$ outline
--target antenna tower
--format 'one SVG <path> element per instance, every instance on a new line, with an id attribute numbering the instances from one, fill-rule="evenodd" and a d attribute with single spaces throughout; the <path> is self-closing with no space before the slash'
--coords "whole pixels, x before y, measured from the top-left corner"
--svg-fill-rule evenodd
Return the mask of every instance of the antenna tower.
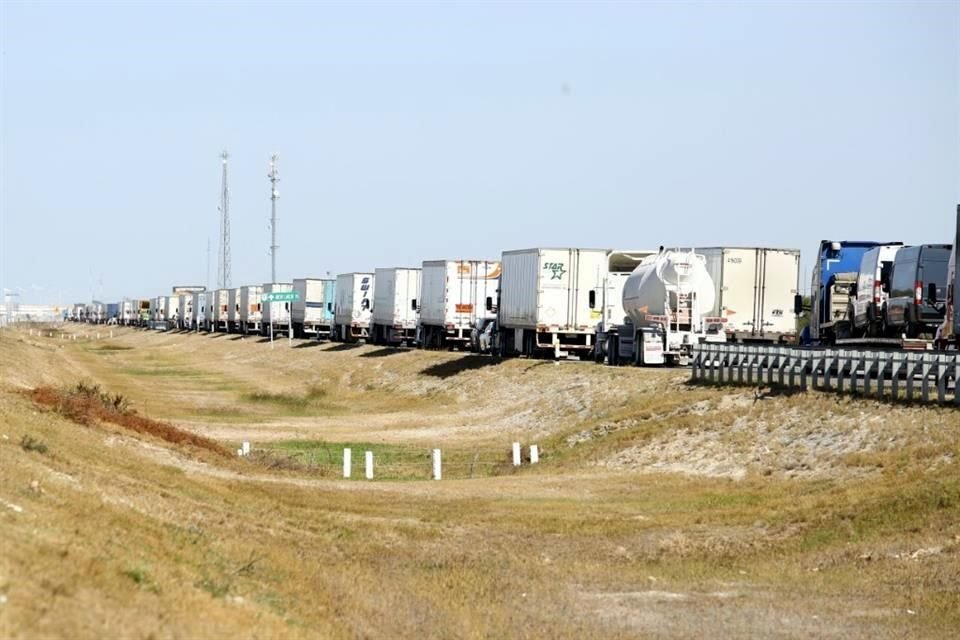
<path id="1" fill-rule="evenodd" d="M 228 154 L 225 149 L 221 154 L 222 166 L 222 177 L 220 210 L 220 244 L 218 260 L 218 287 L 225 289 L 230 287 L 231 281 L 230 229 L 229 210 L 228 167 Z"/>
<path id="2" fill-rule="evenodd" d="M 270 166 L 270 170 L 268 177 L 271 184 L 271 219 L 270 223 L 271 233 L 271 243 L 270 247 L 271 263 L 271 282 L 277 283 L 276 266 L 276 254 L 278 247 L 276 243 L 277 220 L 276 217 L 276 204 L 279 194 L 276 184 L 279 180 L 277 168 L 278 154 L 274 153 L 271 157 Z"/>

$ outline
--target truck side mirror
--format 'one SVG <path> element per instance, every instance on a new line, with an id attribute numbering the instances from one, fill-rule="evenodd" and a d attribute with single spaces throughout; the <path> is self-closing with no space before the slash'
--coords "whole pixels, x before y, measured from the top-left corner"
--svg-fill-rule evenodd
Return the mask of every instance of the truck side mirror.
<path id="1" fill-rule="evenodd" d="M 411 310 L 416 311 L 417 309 L 417 301 L 416 299 L 412 299 L 411 302 Z"/>
<path id="2" fill-rule="evenodd" d="M 492 297 L 487 296 L 486 299 L 485 303 L 485 307 L 487 311 L 492 311 L 493 309 L 493 302 Z"/>
<path id="3" fill-rule="evenodd" d="M 803 298 L 799 293 L 794 296 L 794 314 L 798 316 L 802 313 L 803 309 Z"/>
<path id="4" fill-rule="evenodd" d="M 928 291 L 927 295 L 929 304 L 934 305 L 937 301 L 937 287 L 935 282 L 929 282 L 928 285 Z"/>
<path id="5" fill-rule="evenodd" d="M 588 305 L 590 309 L 594 309 L 596 306 L 596 290 L 590 290 L 588 296 Z"/>
<path id="6" fill-rule="evenodd" d="M 855 282 L 851 284 L 849 291 L 849 296 L 853 297 L 857 296 L 857 293 L 858 287 L 856 282 Z"/>
<path id="7" fill-rule="evenodd" d="M 333 304 L 328 302 L 327 305 L 327 310 L 328 312 L 332 312 L 333 310 Z"/>

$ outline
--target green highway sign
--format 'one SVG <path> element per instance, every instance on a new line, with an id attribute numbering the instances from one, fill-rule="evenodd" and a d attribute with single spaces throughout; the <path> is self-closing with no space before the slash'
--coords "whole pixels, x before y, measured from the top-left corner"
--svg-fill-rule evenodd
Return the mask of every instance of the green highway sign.
<path id="1" fill-rule="evenodd" d="M 300 300 L 299 292 L 295 291 L 289 291 L 287 292 L 275 292 L 262 294 L 261 299 L 264 302 L 292 302 Z"/>

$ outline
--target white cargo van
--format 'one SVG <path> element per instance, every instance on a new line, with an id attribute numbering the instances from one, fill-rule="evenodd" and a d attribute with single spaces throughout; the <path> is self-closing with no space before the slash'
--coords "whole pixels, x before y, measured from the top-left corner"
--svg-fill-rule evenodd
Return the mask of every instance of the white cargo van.
<path id="1" fill-rule="evenodd" d="M 855 286 L 850 295 L 850 301 L 847 318 L 852 318 L 851 329 L 851 337 L 881 337 L 885 335 L 884 319 L 885 307 L 890 295 L 890 277 L 897 252 L 902 247 L 902 243 L 892 243 L 875 247 L 865 252 L 861 258 Z"/>

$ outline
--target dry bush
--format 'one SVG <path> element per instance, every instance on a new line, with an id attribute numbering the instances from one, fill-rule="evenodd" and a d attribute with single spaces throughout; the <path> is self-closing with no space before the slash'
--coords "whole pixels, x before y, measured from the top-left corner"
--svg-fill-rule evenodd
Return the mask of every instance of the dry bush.
<path id="1" fill-rule="evenodd" d="M 142 416 L 132 409 L 124 396 L 117 394 L 112 395 L 101 390 L 100 385 L 87 385 L 82 382 L 71 388 L 56 388 L 48 386 L 42 386 L 24 393 L 36 404 L 50 408 L 58 413 L 79 424 L 90 426 L 99 422 L 110 423 L 140 433 L 154 436 L 174 444 L 185 444 L 205 449 L 227 458 L 231 454 L 221 445 L 210 439 L 178 428 L 172 424 Z"/>

